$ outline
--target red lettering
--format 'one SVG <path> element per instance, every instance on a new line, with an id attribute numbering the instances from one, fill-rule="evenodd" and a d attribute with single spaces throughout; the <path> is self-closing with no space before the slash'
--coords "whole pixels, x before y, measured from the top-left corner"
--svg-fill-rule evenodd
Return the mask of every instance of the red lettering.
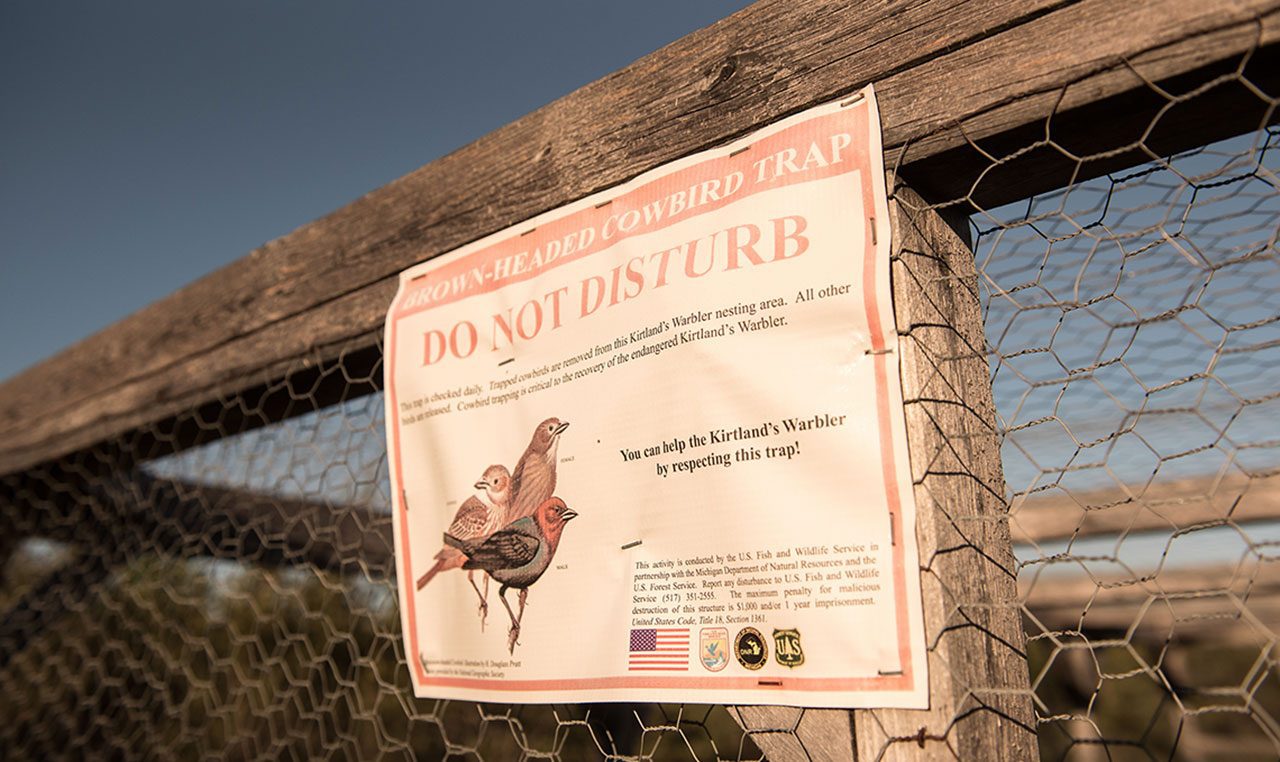
<path id="1" fill-rule="evenodd" d="M 739 254 L 745 255 L 751 264 L 763 264 L 763 260 L 755 250 L 755 246 L 760 240 L 760 229 L 753 224 L 735 226 L 727 231 L 727 270 L 739 269 Z M 741 241 L 740 234 L 745 230 L 747 239 L 745 242 Z"/>
<path id="2" fill-rule="evenodd" d="M 807 220 L 798 214 L 784 217 L 773 219 L 775 250 L 773 260 L 774 262 L 799 256 L 807 251 L 809 244 L 809 239 L 803 234 L 807 227 Z M 795 251 L 787 255 L 788 242 L 795 242 Z M 792 228 L 789 233 L 787 229 L 789 224 Z"/>

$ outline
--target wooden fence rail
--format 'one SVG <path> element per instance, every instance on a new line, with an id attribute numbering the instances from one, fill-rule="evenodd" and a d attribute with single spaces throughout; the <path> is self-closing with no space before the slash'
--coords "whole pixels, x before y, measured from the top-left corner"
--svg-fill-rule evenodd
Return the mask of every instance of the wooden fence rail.
<path id="1" fill-rule="evenodd" d="M 1265 97 L 1227 109 L 1166 110 L 1171 101 L 1147 83 L 1160 82 L 1174 94 L 1247 64 L 1251 83 L 1275 93 L 1280 7 L 1278 0 L 1155 0 L 1133 4 L 1099 0 L 912 0 L 890 3 L 766 0 L 684 38 L 247 255 L 0 385 L 0 474 L 18 471 L 228 395 L 249 391 L 308 357 L 320 365 L 355 346 L 374 347 L 400 269 L 689 153 L 726 141 L 778 118 L 875 82 L 881 106 L 887 162 L 929 200 L 962 199 L 989 206 L 1133 163 L 1147 154 L 1129 144 L 1146 133 L 1144 144 L 1154 153 L 1197 145 L 1256 127 L 1271 113 Z M 995 164 L 991 160 L 1044 135 L 1051 119 L 1059 145 Z M 154 454 L 189 444 L 179 437 L 157 443 Z M 1070 158 L 1127 147 L 1083 163 Z"/>
<path id="2" fill-rule="evenodd" d="M 1230 522 L 1237 525 L 1280 520 L 1280 475 L 1253 477 L 1238 474 L 1233 476 L 1158 480 L 1146 484 L 1114 485 L 1069 493 L 1060 491 L 1034 493 L 1016 499 L 1011 507 L 1010 520 L 1013 541 L 1019 543 L 1043 543 L 1056 540 L 1104 536 L 1113 537 L 1128 533 L 1163 532 Z"/>

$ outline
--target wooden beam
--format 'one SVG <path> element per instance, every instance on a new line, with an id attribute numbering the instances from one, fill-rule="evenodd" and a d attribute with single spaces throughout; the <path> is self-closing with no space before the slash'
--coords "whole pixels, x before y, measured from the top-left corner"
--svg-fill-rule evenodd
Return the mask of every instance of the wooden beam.
<path id="1" fill-rule="evenodd" d="M 1036 635 L 1059 632 L 1084 632 L 1095 638 L 1129 638 L 1160 643 L 1170 639 L 1211 641 L 1215 644 L 1244 643 L 1259 645 L 1271 641 L 1280 629 L 1280 564 L 1244 557 L 1239 564 L 1202 567 L 1178 565 L 1147 573 L 1126 576 L 1091 576 L 1076 566 L 1066 572 L 1051 568 L 1029 569 L 1019 579 L 1020 595 L 1025 602 L 1029 633 Z"/>
<path id="2" fill-rule="evenodd" d="M 1214 3 L 1214 8 L 1190 3 L 1121 3 L 1087 0 L 941 58 L 886 83 L 884 99 L 933 100 L 933 108 L 911 109 L 890 127 L 894 112 L 885 117 L 886 146 L 898 146 L 895 167 L 933 202 L 956 200 L 965 212 L 980 211 L 1261 128 L 1276 121 L 1276 94 L 1280 89 L 1280 16 L 1274 4 Z M 1078 55 L 1064 49 L 1074 44 L 1083 50 Z M 938 70 L 950 70 L 950 83 Z"/>
<path id="3" fill-rule="evenodd" d="M 151 476 L 141 472 L 89 480 L 55 466 L 0 480 L 0 515 L 14 538 L 40 537 L 67 544 L 81 552 L 101 556 L 109 554 L 108 565 L 118 565 L 145 553 L 190 557 L 208 557 L 262 565 L 299 565 L 341 573 L 358 573 L 370 579 L 390 579 L 394 570 L 391 513 L 353 504 L 343 505 Z"/>
<path id="4" fill-rule="evenodd" d="M 969 245 L 914 191 L 899 184 L 889 205 L 893 231 L 892 282 L 911 464 L 915 493 L 931 703 L 929 710 L 862 710 L 854 717 L 858 759 L 916 760 L 946 758 L 1026 761 L 1036 757 L 1035 724 L 1015 581 L 1017 570 L 1005 516 L 1004 487 L 975 266 Z"/>
<path id="5" fill-rule="evenodd" d="M 930 708 L 926 710 L 871 709 L 848 712 L 784 707 L 735 707 L 737 718 L 769 759 L 892 760 L 964 759 L 1029 760 L 1036 756 L 1035 724 L 1015 579 L 1017 575 L 1003 499 L 1004 487 L 975 267 L 969 243 L 915 192 L 899 184 L 890 200 L 892 287 L 915 502 L 926 644 L 928 651 Z"/>
<path id="6" fill-rule="evenodd" d="M 1076 538 L 1162 531 L 1167 533 L 1192 527 L 1231 523 L 1236 525 L 1280 520 L 1280 475 L 1253 477 L 1237 475 L 1157 481 L 1142 485 L 1118 485 L 1081 492 L 1049 491 L 1022 496 L 1014 500 L 1009 513 L 1014 542 L 1037 544 Z"/>
<path id="7" fill-rule="evenodd" d="M 1097 0 L 998 0 L 981 4 L 950 0 L 907 0 L 895 3 L 767 0 L 672 44 L 274 242 L 131 316 L 0 386 L 0 474 L 13 472 L 279 378 L 296 369 L 301 358 L 329 361 L 349 346 L 374 347 L 400 270 L 525 218 L 619 182 L 673 159 L 733 138 L 783 116 L 876 82 L 890 163 L 937 200 L 955 195 L 993 167 L 990 158 L 972 148 L 975 140 L 999 148 L 1001 137 L 1057 119 L 1163 80 L 1234 65 L 1241 55 L 1275 39 L 1278 0 L 1154 0 L 1139 5 Z M 1175 139 L 1192 146 L 1219 131 L 1255 129 L 1256 115 L 1235 109 L 1198 116 L 1199 131 L 1173 130 Z M 1150 113 L 1110 112 L 1106 129 L 1092 129 L 1073 150 L 1088 152 L 1101 137 L 1148 122 Z M 1026 177 L 1061 181 L 1055 161 L 1024 163 L 1017 194 L 1033 190 Z M 987 183 L 972 198 L 992 203 L 1003 195 Z M 1074 170 L 1078 177 L 1104 168 L 1097 162 Z M 1265 68 L 1251 76 L 1261 81 L 1278 76 Z M 186 445 L 167 437 L 165 447 Z"/>
<path id="8" fill-rule="evenodd" d="M 781 707 L 737 707 L 739 720 L 770 759 L 848 759 L 907 760 L 947 758 L 1024 761 L 1036 757 L 1035 725 L 1015 580 L 1017 573 L 1003 501 L 1004 488 L 974 262 L 969 244 L 916 193 L 899 184 L 890 203 L 892 230 L 892 284 L 912 475 L 915 488 L 925 634 L 928 651 L 930 708 L 926 710 L 857 710 L 851 727 L 845 712 Z"/>
<path id="9" fill-rule="evenodd" d="M 68 613 L 80 609 L 106 585 L 112 573 L 143 557 L 156 554 L 180 558 L 214 558 L 261 566 L 298 566 L 386 581 L 394 572 L 391 514 L 355 505 L 338 505 L 147 476 L 141 473 L 88 482 L 66 474 L 34 474 L 7 478 L 0 486 L 0 521 L 12 539 L 36 536 L 68 544 L 69 560 L 0 610 L 0 669 Z"/>

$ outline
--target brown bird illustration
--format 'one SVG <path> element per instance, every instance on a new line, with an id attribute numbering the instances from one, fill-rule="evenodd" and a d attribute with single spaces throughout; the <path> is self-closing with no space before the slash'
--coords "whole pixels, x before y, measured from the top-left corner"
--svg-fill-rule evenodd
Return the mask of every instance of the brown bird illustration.
<path id="1" fill-rule="evenodd" d="M 447 531 L 447 535 L 473 541 L 482 541 L 510 521 L 509 512 L 512 480 L 507 467 L 500 465 L 492 465 L 486 469 L 481 480 L 475 483 L 474 487 L 485 495 L 487 502 L 475 496 L 469 497 L 458 510 Z M 463 553 L 455 547 L 447 545 L 435 555 L 435 563 L 416 583 L 417 590 L 421 590 L 440 572 L 463 567 L 466 559 Z M 473 571 L 469 570 L 467 576 L 480 599 L 480 612 L 482 629 L 487 615 L 487 600 L 488 576 L 484 576 L 484 591 L 476 584 Z"/>
<path id="2" fill-rule="evenodd" d="M 550 565 L 555 555 L 565 523 L 579 515 L 557 497 L 551 497 L 543 502 L 532 515 L 518 519 L 481 541 L 464 539 L 445 532 L 444 541 L 467 556 L 463 569 L 482 569 L 500 583 L 499 596 L 508 612 L 512 625 L 508 635 L 509 650 L 513 654 L 519 636 L 521 622 L 527 599 L 528 588 L 540 578 Z M 519 614 L 514 613 L 504 595 L 510 587 L 518 589 Z"/>
<path id="3" fill-rule="evenodd" d="M 528 446 L 518 461 L 512 474 L 512 491 L 510 521 L 530 516 L 554 494 L 556 483 L 556 462 L 559 437 L 570 425 L 553 416 L 541 422 L 535 430 Z"/>

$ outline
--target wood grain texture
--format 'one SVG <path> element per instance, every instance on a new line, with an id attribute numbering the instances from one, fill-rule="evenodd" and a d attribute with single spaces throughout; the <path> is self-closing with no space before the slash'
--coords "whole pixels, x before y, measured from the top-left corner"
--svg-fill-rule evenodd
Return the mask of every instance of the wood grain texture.
<path id="1" fill-rule="evenodd" d="M 1035 723 L 1016 580 L 1017 570 L 1003 497 L 1005 493 L 974 259 L 968 242 L 915 192 L 899 183 L 889 204 L 892 228 L 892 286 L 914 492 L 917 505 L 917 531 L 931 701 L 929 710 L 857 710 L 850 729 L 847 711 L 779 707 L 736 707 L 738 719 L 770 760 L 830 759 L 835 760 L 1031 760 L 1037 756 Z"/>
<path id="2" fill-rule="evenodd" d="M 1106 0 L 1087 0 L 929 62 L 876 88 L 885 101 L 933 102 L 932 108 L 886 112 L 885 145 L 899 148 L 885 152 L 888 162 L 930 200 L 964 199 L 977 208 L 989 208 L 1265 126 L 1276 119 L 1274 108 L 1280 75 L 1274 43 L 1280 38 L 1280 16 L 1274 3 L 1117 3 Z"/>
<path id="3" fill-rule="evenodd" d="M 802 708 L 783 706 L 736 706 L 728 708 L 767 759 L 773 762 L 846 762 L 854 758 L 854 713 L 845 710 Z"/>
<path id="4" fill-rule="evenodd" d="M 905 0 L 890 3 L 768 0 L 703 29 L 406 176 L 192 284 L 0 386 L 0 473 L 12 472 L 244 390 L 282 372 L 302 356 L 327 361 L 353 342 L 373 347 L 400 270 L 494 231 L 874 81 L 879 91 L 889 161 L 935 195 L 973 184 L 992 163 L 971 143 L 1013 133 L 1074 105 L 1078 110 L 1145 85 L 1125 72 L 1140 64 L 1144 77 L 1157 81 L 1235 58 L 1271 37 L 1277 0 L 1155 0 L 1141 4 L 1115 4 L 1107 0 Z M 1212 129 L 1242 129 L 1218 111 Z M 1203 133 L 1179 130 L 1176 138 L 1194 143 Z M 1025 170 L 1017 193 L 1030 191 Z"/>
<path id="5" fill-rule="evenodd" d="M 908 760 L 937 759 L 1028 760 L 1037 758 L 1035 724 L 1016 585 L 1017 565 L 1013 555 L 1004 500 L 1004 486 L 973 256 L 967 243 L 911 189 L 898 186 L 889 205 L 893 227 L 892 278 L 912 476 L 914 480 L 931 703 L 929 710 L 866 710 L 855 713 L 858 760 Z"/>

